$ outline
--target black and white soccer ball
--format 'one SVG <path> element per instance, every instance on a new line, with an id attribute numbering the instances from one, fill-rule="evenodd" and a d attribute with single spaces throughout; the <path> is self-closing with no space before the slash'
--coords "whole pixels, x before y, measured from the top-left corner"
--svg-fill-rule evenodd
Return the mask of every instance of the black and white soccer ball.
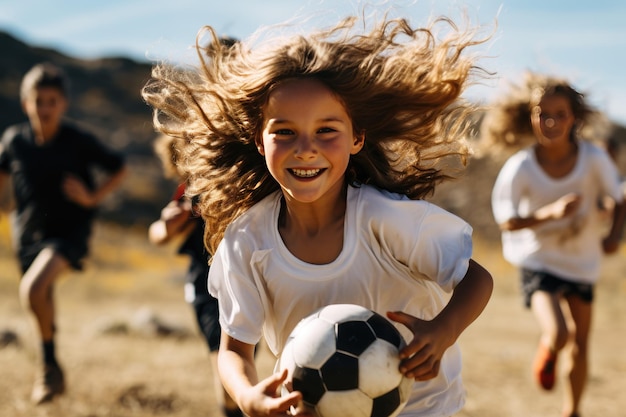
<path id="1" fill-rule="evenodd" d="M 301 321 L 291 333 L 276 366 L 278 370 L 288 369 L 288 377 L 282 392 L 301 391 L 304 405 L 320 417 L 396 417 L 408 401 L 413 381 L 399 372 L 399 351 L 405 344 L 403 337 L 391 322 L 381 315 L 366 308 L 350 304 L 337 304 L 324 307 Z"/>

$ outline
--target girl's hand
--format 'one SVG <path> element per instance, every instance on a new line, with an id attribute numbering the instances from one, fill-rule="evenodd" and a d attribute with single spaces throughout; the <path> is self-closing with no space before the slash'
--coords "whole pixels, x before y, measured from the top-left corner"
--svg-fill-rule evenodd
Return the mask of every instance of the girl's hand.
<path id="1" fill-rule="evenodd" d="M 71 201 L 86 208 L 92 208 L 96 206 L 98 202 L 96 200 L 93 194 L 85 185 L 83 181 L 74 175 L 68 174 L 64 179 L 62 185 L 62 189 L 67 198 Z"/>
<path id="2" fill-rule="evenodd" d="M 514 217 L 506 221 L 499 225 L 501 230 L 513 231 L 536 226 L 540 224 L 554 220 L 558 220 L 574 216 L 578 210 L 581 203 L 581 196 L 575 193 L 570 193 L 561 197 L 555 201 L 544 206 L 538 209 L 529 217 Z"/>
<path id="3" fill-rule="evenodd" d="M 301 405 L 302 396 L 300 392 L 292 392 L 284 396 L 280 396 L 280 389 L 287 376 L 287 370 L 283 370 L 282 373 L 276 373 L 261 381 L 240 396 L 242 409 L 250 417 L 290 416 L 313 417 Z"/>
<path id="4" fill-rule="evenodd" d="M 417 381 L 423 381 L 431 379 L 437 376 L 439 372 L 442 357 L 445 352 L 453 343 L 441 326 L 437 326 L 434 322 L 422 320 L 402 312 L 388 312 L 387 317 L 392 320 L 402 324 L 408 328 L 413 333 L 414 337 L 412 341 L 400 351 L 400 372 L 404 374 L 407 378 L 411 378 Z"/>
<path id="5" fill-rule="evenodd" d="M 575 214 L 579 207 L 581 202 L 581 196 L 575 193 L 569 193 L 560 198 L 553 203 L 549 205 L 550 210 L 551 214 L 551 218 L 556 219 L 561 219 Z"/>

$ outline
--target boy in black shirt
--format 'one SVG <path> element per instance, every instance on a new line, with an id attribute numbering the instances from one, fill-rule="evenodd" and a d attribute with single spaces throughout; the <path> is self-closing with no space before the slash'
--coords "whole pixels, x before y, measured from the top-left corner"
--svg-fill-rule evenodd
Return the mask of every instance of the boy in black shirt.
<path id="1" fill-rule="evenodd" d="M 50 401 L 65 390 L 64 374 L 55 356 L 54 335 L 55 331 L 53 287 L 60 275 L 68 269 L 80 270 L 82 261 L 88 252 L 88 241 L 95 212 L 98 204 L 120 184 L 126 173 L 125 163 L 122 155 L 101 144 L 96 138 L 63 120 L 68 104 L 68 86 L 63 71 L 52 64 L 37 64 L 24 76 L 20 91 L 22 107 L 30 122 L 9 127 L 3 134 L 0 144 L 0 189 L 12 177 L 16 209 L 12 217 L 12 229 L 18 257 L 23 274 L 19 290 L 22 303 L 35 319 L 42 344 L 43 367 L 33 389 L 32 400 L 38 404 Z M 93 168 L 99 168 L 109 175 L 101 184 L 95 184 Z"/>

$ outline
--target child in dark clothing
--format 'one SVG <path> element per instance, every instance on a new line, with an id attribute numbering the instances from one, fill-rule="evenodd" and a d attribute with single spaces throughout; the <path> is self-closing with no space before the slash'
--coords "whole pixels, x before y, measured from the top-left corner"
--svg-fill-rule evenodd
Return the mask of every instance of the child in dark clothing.
<path id="1" fill-rule="evenodd" d="M 68 85 L 62 70 L 51 64 L 38 64 L 24 76 L 21 87 L 21 104 L 30 122 L 11 126 L 5 131 L 0 142 L 0 190 L 10 177 L 12 179 L 16 208 L 12 221 L 17 254 L 23 274 L 19 290 L 22 303 L 35 319 L 42 343 L 43 365 L 32 392 L 32 401 L 38 404 L 48 402 L 65 391 L 65 376 L 56 358 L 54 340 L 55 324 L 53 288 L 60 275 L 69 269 L 80 270 L 82 261 L 88 252 L 88 242 L 97 205 L 121 183 L 126 171 L 123 156 L 99 142 L 95 137 L 63 120 L 68 104 Z M 96 167 L 109 175 L 100 185 L 96 183 L 93 172 Z"/>
<path id="2" fill-rule="evenodd" d="M 176 165 L 178 158 L 176 139 L 162 134 L 155 143 L 155 152 L 160 159 L 164 169 L 165 176 L 181 182 L 169 203 L 162 209 L 160 218 L 151 224 L 149 231 L 149 240 L 154 244 L 160 245 L 179 237 L 184 239 L 178 250 L 178 254 L 187 255 L 190 261 L 186 274 L 185 293 L 185 299 L 194 309 L 198 326 L 204 337 L 210 352 L 210 356 L 215 375 L 216 399 L 221 404 L 225 417 L 242 417 L 241 411 L 223 388 L 216 369 L 217 353 L 219 348 L 221 331 L 218 316 L 218 300 L 209 294 L 207 286 L 209 267 L 208 263 L 210 256 L 204 245 L 204 221 L 198 214 L 194 212 L 193 201 L 185 195 L 185 184 L 184 177 L 178 170 Z"/>

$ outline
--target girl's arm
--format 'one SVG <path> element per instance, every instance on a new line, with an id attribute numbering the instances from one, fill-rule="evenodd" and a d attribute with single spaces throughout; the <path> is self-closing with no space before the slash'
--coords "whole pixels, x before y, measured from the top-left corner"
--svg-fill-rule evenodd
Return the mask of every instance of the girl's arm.
<path id="1" fill-rule="evenodd" d="M 560 198 L 554 202 L 540 208 L 527 217 L 517 217 L 511 218 L 499 224 L 500 230 L 513 231 L 533 227 L 551 220 L 555 220 L 564 218 L 574 214 L 580 204 L 580 196 L 574 193 L 570 193 Z"/>
<path id="2" fill-rule="evenodd" d="M 622 201 L 617 203 L 616 203 L 613 209 L 613 219 L 610 231 L 603 241 L 603 249 L 606 254 L 614 253 L 619 248 L 619 244 L 622 236 L 626 215 L 626 203 Z"/>
<path id="3" fill-rule="evenodd" d="M 244 413 L 250 417 L 281 416 L 287 416 L 291 407 L 298 407 L 302 397 L 300 392 L 294 392 L 281 397 L 280 388 L 287 376 L 286 370 L 275 374 L 259 382 L 255 362 L 254 354 L 255 346 L 237 340 L 222 332 L 220 347 L 218 355 L 218 368 L 222 384 Z M 302 412 L 292 415 L 309 415 Z"/>
<path id="4" fill-rule="evenodd" d="M 476 262 L 470 258 L 468 271 L 463 279 L 454 289 L 452 296 L 447 305 L 437 317 L 433 320 L 446 328 L 446 332 L 450 334 L 453 339 L 451 344 L 455 342 L 460 335 L 482 312 L 486 306 L 492 293 L 493 287 L 493 280 L 489 272 Z"/>
<path id="5" fill-rule="evenodd" d="M 446 307 L 431 322 L 419 319 L 402 312 L 388 312 L 388 318 L 403 324 L 413 332 L 414 338 L 400 353 L 401 362 L 400 369 L 407 377 L 417 380 L 428 380 L 438 375 L 441 359 L 446 350 L 455 343 L 460 335 L 481 313 L 485 307 L 491 295 L 493 288 L 493 281 L 489 272 L 470 258 L 468 271 L 462 281 L 456 286 Z"/>

